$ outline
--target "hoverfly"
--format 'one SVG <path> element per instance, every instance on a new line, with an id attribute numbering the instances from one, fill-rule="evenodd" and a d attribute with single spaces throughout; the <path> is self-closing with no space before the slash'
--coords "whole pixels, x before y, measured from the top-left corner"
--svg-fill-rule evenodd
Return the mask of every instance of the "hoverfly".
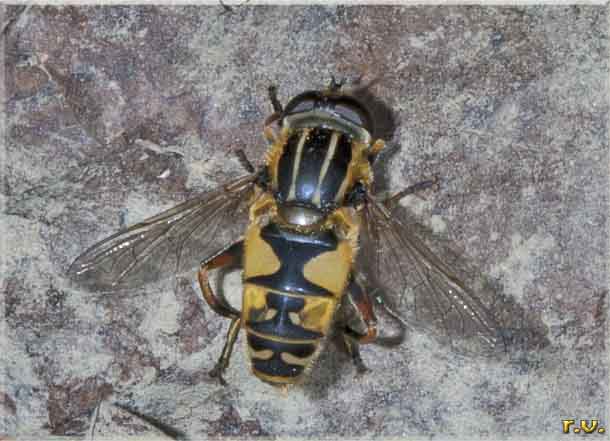
<path id="1" fill-rule="evenodd" d="M 397 319 L 402 319 L 385 301 L 388 292 L 384 285 L 397 285 L 397 300 L 410 291 L 419 322 L 432 323 L 446 334 L 475 336 L 493 347 L 499 331 L 491 313 L 423 242 L 412 234 L 408 226 L 391 214 L 390 207 L 401 198 L 434 185 L 434 181 L 426 181 L 409 187 L 384 200 L 374 196 L 372 166 L 385 141 L 372 139 L 373 120 L 367 107 L 334 80 L 326 89 L 305 92 L 295 97 L 284 107 L 278 99 L 276 89 L 270 87 L 270 97 L 274 112 L 264 123 L 264 135 L 270 145 L 264 165 L 257 171 L 242 154 L 241 158 L 247 174 L 105 239 L 79 256 L 70 267 L 70 276 L 98 291 L 137 287 L 157 277 L 183 272 L 199 265 L 198 278 L 203 297 L 212 310 L 231 320 L 224 348 L 211 374 L 222 382 L 239 330 L 245 330 L 252 373 L 263 381 L 280 387 L 300 382 L 315 361 L 335 319 L 336 310 L 348 303 L 362 325 L 360 330 L 346 324 L 340 329 L 346 348 L 359 368 L 364 368 L 358 345 L 375 342 L 378 335 L 375 305 L 380 304 Z M 241 267 L 243 286 L 241 311 L 236 309 L 209 285 L 209 271 L 231 266 Z M 232 232 L 221 247 L 222 230 L 237 225 L 245 228 Z"/>

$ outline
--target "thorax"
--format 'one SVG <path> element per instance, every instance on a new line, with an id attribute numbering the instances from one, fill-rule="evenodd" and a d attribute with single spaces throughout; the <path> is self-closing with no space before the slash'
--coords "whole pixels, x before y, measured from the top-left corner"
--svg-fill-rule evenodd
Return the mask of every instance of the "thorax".
<path id="1" fill-rule="evenodd" d="M 270 164 L 270 172 L 272 180 L 272 189 L 280 205 L 294 205 L 316 209 L 323 210 L 342 205 L 346 193 L 353 185 L 355 177 L 352 168 L 354 164 L 354 147 L 351 137 L 341 131 L 320 127 L 295 129 L 288 134 L 279 149 L 275 163 Z"/>

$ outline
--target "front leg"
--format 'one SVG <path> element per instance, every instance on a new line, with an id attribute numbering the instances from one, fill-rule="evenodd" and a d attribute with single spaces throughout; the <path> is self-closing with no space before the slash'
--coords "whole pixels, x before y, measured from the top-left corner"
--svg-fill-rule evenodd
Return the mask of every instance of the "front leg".
<path id="1" fill-rule="evenodd" d="M 212 289 L 209 283 L 208 271 L 210 270 L 240 265 L 243 252 L 243 241 L 238 241 L 223 250 L 219 253 L 202 263 L 198 274 L 198 278 L 204 299 L 208 304 L 217 314 L 231 319 L 231 324 L 229 328 L 226 341 L 221 355 L 216 365 L 209 374 L 213 377 L 218 378 L 221 384 L 225 385 L 226 383 L 222 376 L 229 364 L 231 354 L 240 328 L 241 320 L 241 313 L 230 305 L 223 296 L 217 295 Z"/>
<path id="2" fill-rule="evenodd" d="M 264 135 L 269 143 L 273 143 L 277 142 L 278 135 L 271 126 L 275 121 L 281 126 L 281 120 L 283 115 L 284 109 L 281 103 L 278 98 L 277 87 L 271 84 L 268 89 L 268 95 L 272 105 L 274 112 L 265 120 L 264 125 Z"/>

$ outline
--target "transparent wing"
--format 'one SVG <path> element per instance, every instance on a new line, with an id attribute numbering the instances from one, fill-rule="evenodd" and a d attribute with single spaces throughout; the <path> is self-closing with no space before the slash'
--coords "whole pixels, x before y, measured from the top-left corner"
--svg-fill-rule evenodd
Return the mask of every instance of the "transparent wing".
<path id="1" fill-rule="evenodd" d="M 79 284 L 97 291 L 113 291 L 126 288 L 135 288 L 156 280 L 193 269 L 205 258 L 236 240 L 244 233 L 247 220 L 247 203 L 253 192 L 256 175 L 250 175 L 232 181 L 209 193 L 205 193 L 184 202 L 177 206 L 119 232 L 96 244 L 82 254 L 73 262 L 68 271 L 70 278 Z"/>
<path id="2" fill-rule="evenodd" d="M 387 303 L 408 327 L 423 328 L 455 346 L 456 337 L 476 340 L 475 351 L 491 349 L 496 346 L 500 335 L 498 326 L 492 314 L 483 304 L 437 256 L 398 219 L 392 216 L 382 203 L 377 202 L 370 195 L 362 211 L 361 247 L 358 263 L 358 269 L 364 276 L 371 291 L 379 287 L 377 301 Z"/>

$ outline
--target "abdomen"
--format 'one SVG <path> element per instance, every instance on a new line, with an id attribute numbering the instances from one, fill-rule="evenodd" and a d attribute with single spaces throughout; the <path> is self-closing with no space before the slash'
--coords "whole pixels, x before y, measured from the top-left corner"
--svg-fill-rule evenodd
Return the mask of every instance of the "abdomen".
<path id="1" fill-rule="evenodd" d="M 294 383 L 300 380 L 317 356 L 321 343 L 326 336 L 333 321 L 334 313 L 346 287 L 351 267 L 353 250 L 347 241 L 340 240 L 331 232 L 320 232 L 306 235 L 283 229 L 273 223 L 263 228 L 253 223 L 249 228 L 246 236 L 244 255 L 244 290 L 242 310 L 242 321 L 245 325 L 252 368 L 255 375 L 267 382 L 274 384 Z"/>

